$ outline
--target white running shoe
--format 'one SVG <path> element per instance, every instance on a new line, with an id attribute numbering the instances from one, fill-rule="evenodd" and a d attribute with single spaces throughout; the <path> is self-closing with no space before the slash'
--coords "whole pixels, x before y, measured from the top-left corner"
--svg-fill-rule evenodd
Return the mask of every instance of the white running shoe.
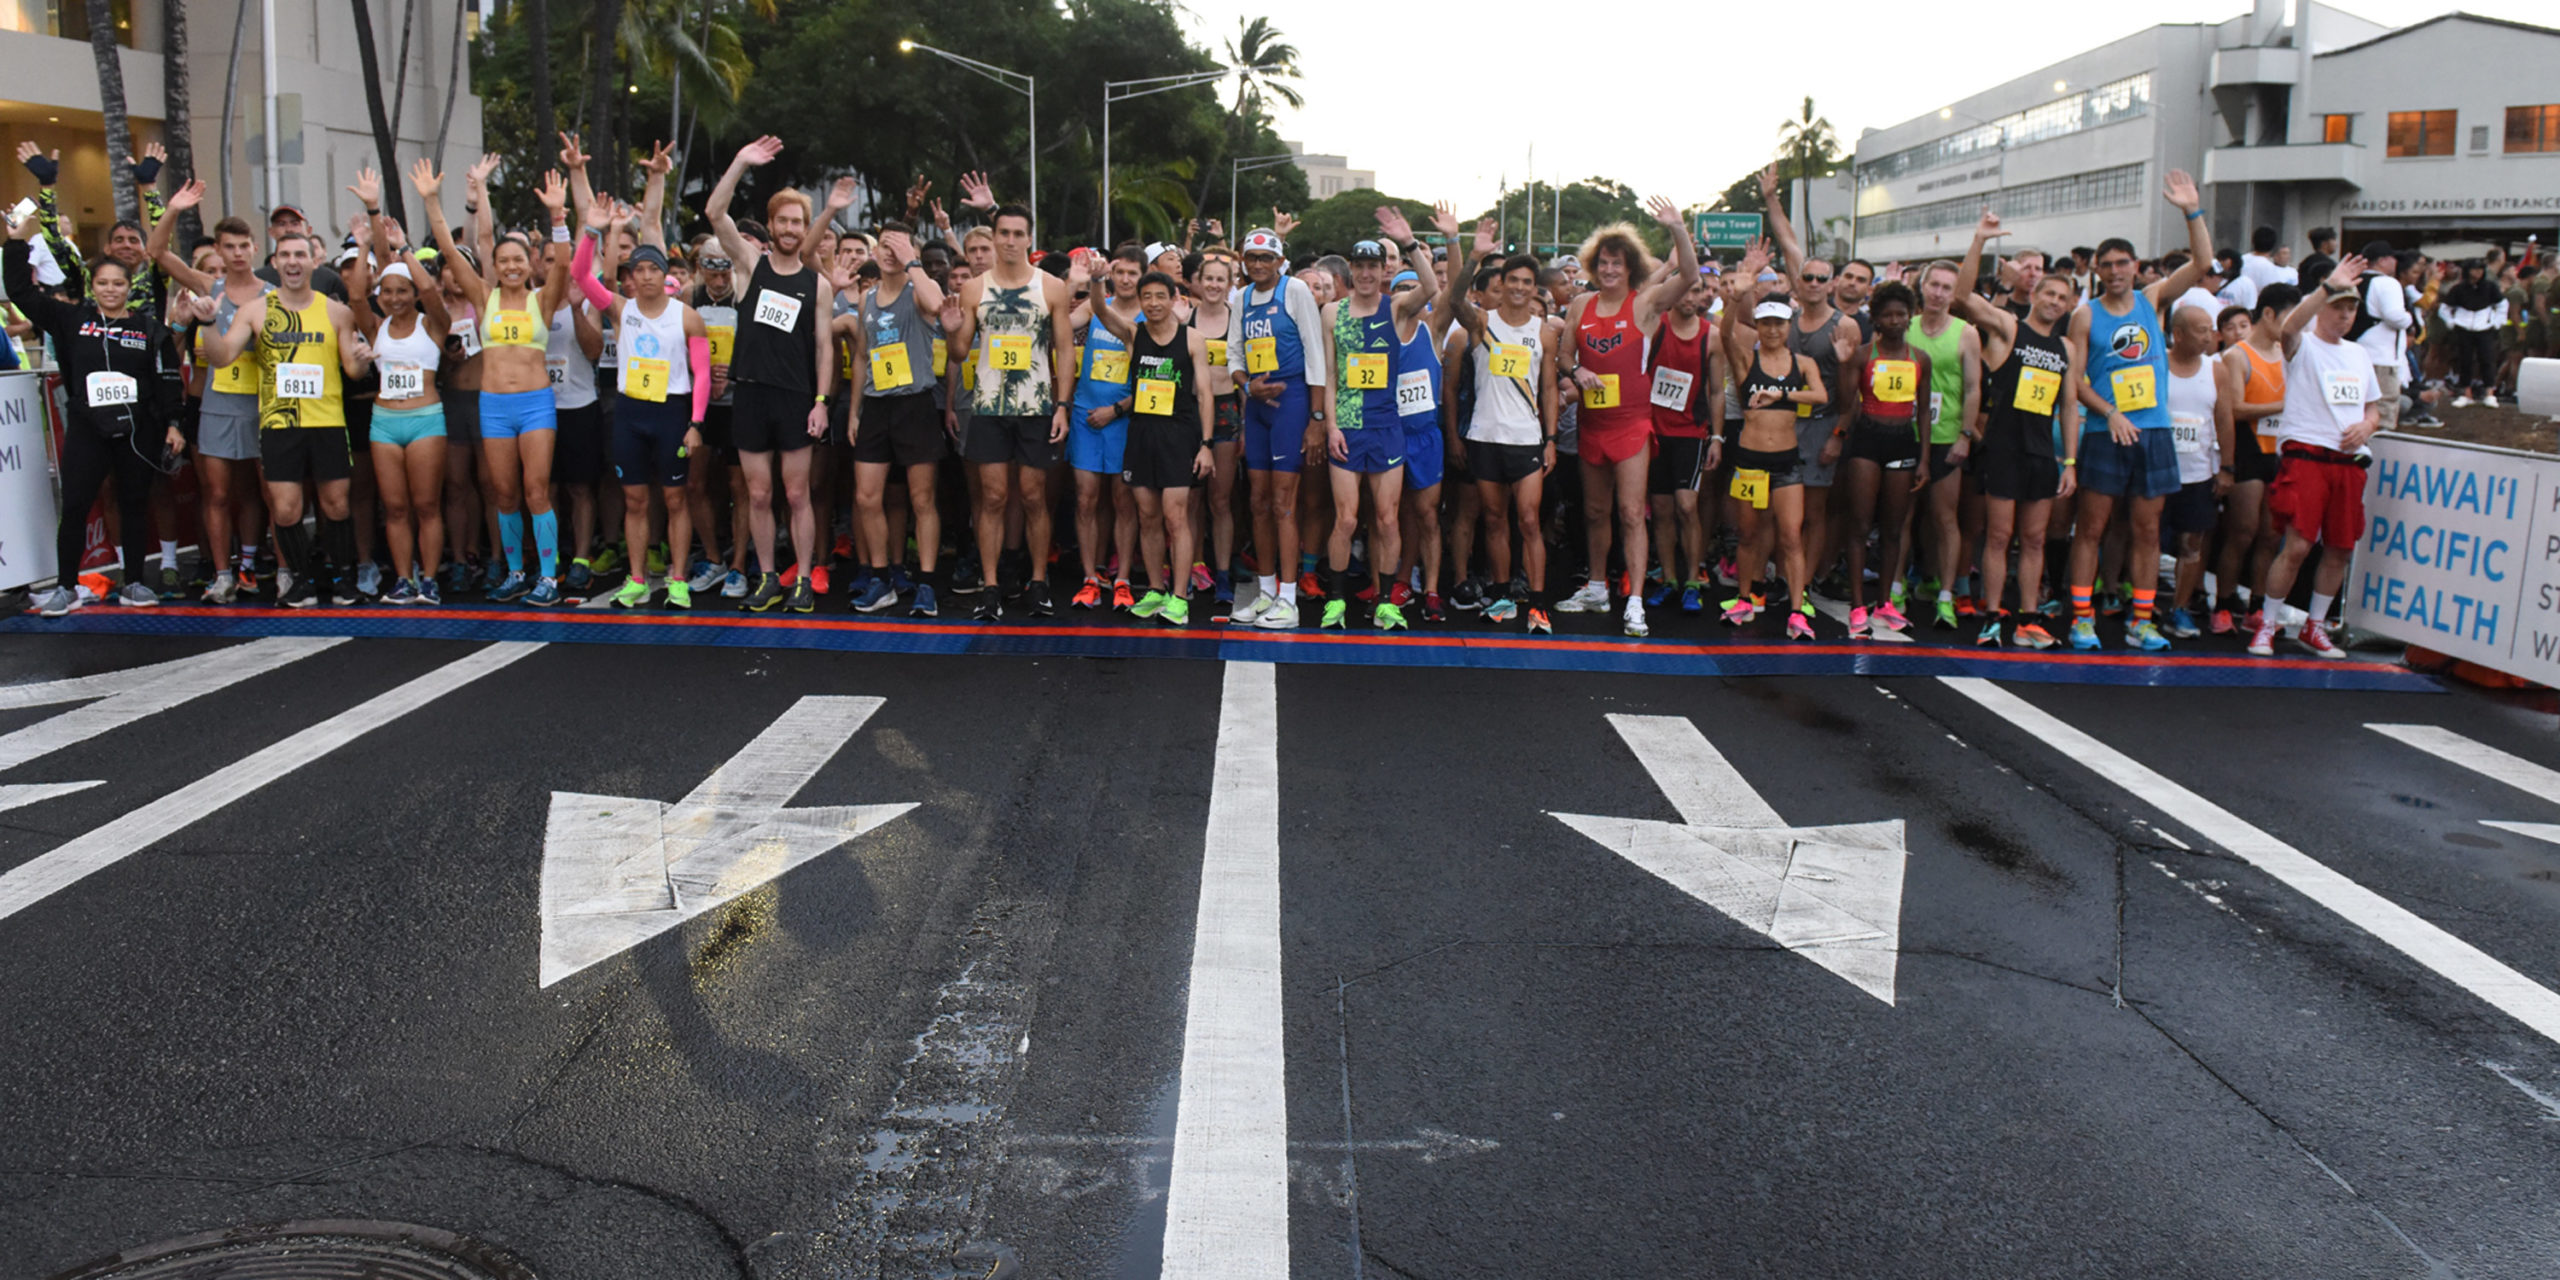
<path id="1" fill-rule="evenodd" d="M 1609 593 L 1606 585 L 1596 580 L 1588 580 L 1579 590 L 1556 603 L 1556 610 L 1560 612 L 1607 612 L 1609 605 Z"/>
<path id="2" fill-rule="evenodd" d="M 1293 601 L 1274 598 L 1270 607 L 1261 611 L 1252 625 L 1262 629 L 1293 630 L 1299 626 L 1298 611 Z"/>
<path id="3" fill-rule="evenodd" d="M 1641 638 L 1647 636 L 1649 631 L 1641 597 L 1631 594 L 1627 600 L 1623 616 L 1623 627 L 1625 636 Z"/>
<path id="4" fill-rule="evenodd" d="M 1230 625 L 1248 626 L 1257 625 L 1279 602 L 1277 594 L 1257 593 L 1250 602 L 1234 606 L 1230 615 Z"/>

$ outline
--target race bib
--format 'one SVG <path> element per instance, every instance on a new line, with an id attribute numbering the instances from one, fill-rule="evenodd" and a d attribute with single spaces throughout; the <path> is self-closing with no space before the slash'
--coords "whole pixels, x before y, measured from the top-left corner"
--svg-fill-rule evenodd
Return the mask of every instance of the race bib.
<path id="1" fill-rule="evenodd" d="M 2350 372 L 2332 372 L 2324 374 L 2323 385 L 2325 402 L 2333 406 L 2360 407 L 2364 402 L 2364 376 Z"/>
<path id="2" fill-rule="evenodd" d="M 931 355 L 933 372 L 938 379 L 946 375 L 948 367 L 948 344 L 945 338 L 937 337 L 932 340 Z"/>
<path id="3" fill-rule="evenodd" d="M 1386 388 L 1389 384 L 1388 359 L 1384 353 L 1363 352 L 1347 355 L 1345 385 L 1352 390 L 1373 390 Z"/>
<path id="4" fill-rule="evenodd" d="M 1113 384 L 1126 384 L 1129 379 L 1129 354 L 1124 350 L 1097 350 L 1093 353 L 1091 365 L 1091 378 L 1098 382 Z"/>
<path id="5" fill-rule="evenodd" d="M 2158 403 L 2154 372 L 2149 365 L 2136 365 L 2116 369 L 2110 376 L 2114 405 L 2121 412 L 2130 412 L 2152 408 Z"/>
<path id="6" fill-rule="evenodd" d="M 90 373 L 86 380 L 87 404 L 93 408 L 134 405 L 138 399 L 138 381 L 130 375 L 103 370 Z"/>
<path id="7" fill-rule="evenodd" d="M 2026 367 L 2021 369 L 2013 399 L 2013 408 L 2032 415 L 2050 416 L 2060 395 L 2061 375 L 2048 370 Z"/>
<path id="8" fill-rule="evenodd" d="M 318 399 L 323 395 L 324 367 L 314 363 L 285 363 L 276 367 L 276 398 L 295 400 Z"/>
<path id="9" fill-rule="evenodd" d="M 874 346 L 867 351 L 872 391 L 886 391 L 906 387 L 914 383 L 906 343 L 901 342 L 883 346 Z"/>
<path id="10" fill-rule="evenodd" d="M 2199 415 L 2172 412 L 2171 420 L 2174 445 L 2179 452 L 2192 454 L 2204 451 L 2206 418 Z"/>
<path id="11" fill-rule="evenodd" d="M 1174 413 L 1176 386 L 1175 381 L 1160 379 L 1140 379 L 1136 384 L 1133 398 L 1135 412 L 1144 415 L 1164 416 Z"/>
<path id="12" fill-rule="evenodd" d="M 1534 362 L 1530 347 L 1525 344 L 1505 344 L 1492 345 L 1490 365 L 1493 377 L 1524 380 L 1532 375 Z"/>
<path id="13" fill-rule="evenodd" d="M 1737 469 L 1734 473 L 1729 489 L 1730 495 L 1756 509 L 1766 509 L 1768 504 L 1770 473 L 1765 470 Z"/>
<path id="14" fill-rule="evenodd" d="M 622 391 L 628 398 L 662 404 L 669 393 L 670 361 L 660 358 L 647 358 L 635 356 L 622 367 Z"/>
<path id="15" fill-rule="evenodd" d="M 717 366 L 725 366 L 731 363 L 736 331 L 734 325 L 706 326 L 710 364 Z"/>
<path id="16" fill-rule="evenodd" d="M 803 307 L 802 301 L 798 298 L 776 292 L 770 288 L 759 290 L 752 317 L 757 322 L 787 333 L 794 330 Z"/>
<path id="17" fill-rule="evenodd" d="M 1796 402 L 1795 407 L 1796 416 L 1800 419 L 1809 419 L 1813 414 L 1813 406 L 1806 402 Z"/>
<path id="18" fill-rule="evenodd" d="M 1873 366 L 1872 383 L 1876 397 L 1881 403 L 1908 404 L 1917 400 L 1917 362 L 1900 360 L 1878 360 Z"/>
<path id="19" fill-rule="evenodd" d="M 1596 387 L 1585 387 L 1582 392 L 1582 406 L 1587 409 L 1602 410 L 1618 407 L 1620 400 L 1618 374 L 1598 374 L 1600 385 Z"/>
<path id="20" fill-rule="evenodd" d="M 1929 401 L 1929 421 L 1933 427 L 1942 421 L 1943 409 L 1943 394 L 1933 390 L 1930 394 Z"/>
<path id="21" fill-rule="evenodd" d="M 380 396 L 385 399 L 400 400 L 415 398 L 425 393 L 426 379 L 424 369 L 414 362 L 383 363 L 381 370 Z"/>
<path id="22" fill-rule="evenodd" d="M 502 345 L 530 345 L 534 340 L 535 328 L 533 316 L 529 312 L 500 310 L 492 314 L 490 321 L 491 340 Z"/>
<path id="23" fill-rule="evenodd" d="M 1686 410 L 1695 379 L 1694 373 L 1665 367 L 1656 369 L 1651 382 L 1650 403 L 1654 406 L 1675 411 Z"/>
<path id="24" fill-rule="evenodd" d="M 452 322 L 451 333 L 459 340 L 464 359 L 477 357 L 482 349 L 482 342 L 477 321 L 473 319 L 460 319 Z"/>
<path id="25" fill-rule="evenodd" d="M 602 334 L 597 362 L 598 368 L 614 368 L 619 366 L 617 340 L 613 331 L 607 330 Z"/>
<path id="26" fill-rule="evenodd" d="M 1229 360 L 1228 342 L 1222 338 L 1204 340 L 1207 358 L 1211 365 L 1225 366 Z"/>
<path id="27" fill-rule="evenodd" d="M 2253 428 L 2260 451 L 2267 456 L 2277 455 L 2280 447 L 2280 418 L 2276 415 L 2268 415 L 2256 419 Z"/>
<path id="28" fill-rule="evenodd" d="M 1008 372 L 1030 370 L 1032 366 L 1032 338 L 1028 335 L 991 335 L 989 341 L 990 363 L 995 370 Z"/>
<path id="29" fill-rule="evenodd" d="M 552 356 L 545 359 L 549 385 L 556 390 L 564 384 L 568 363 L 565 357 Z"/>
<path id="30" fill-rule="evenodd" d="M 1247 342 L 1246 367 L 1249 374 L 1265 374 L 1277 372 L 1276 337 L 1264 336 L 1249 338 Z"/>
<path id="31" fill-rule="evenodd" d="M 1396 397 L 1399 416 L 1404 417 L 1420 416 L 1436 412 L 1437 406 L 1428 370 L 1414 370 L 1399 374 L 1396 380 Z"/>

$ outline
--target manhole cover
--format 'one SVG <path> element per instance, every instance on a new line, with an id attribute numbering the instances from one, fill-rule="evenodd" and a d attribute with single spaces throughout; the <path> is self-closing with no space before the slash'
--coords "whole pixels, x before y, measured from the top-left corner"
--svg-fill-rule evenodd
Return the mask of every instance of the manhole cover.
<path id="1" fill-rule="evenodd" d="M 445 1231 L 399 1223 L 329 1220 L 240 1226 L 134 1249 L 62 1272 L 53 1280 L 534 1280 L 533 1273 L 498 1248 Z"/>

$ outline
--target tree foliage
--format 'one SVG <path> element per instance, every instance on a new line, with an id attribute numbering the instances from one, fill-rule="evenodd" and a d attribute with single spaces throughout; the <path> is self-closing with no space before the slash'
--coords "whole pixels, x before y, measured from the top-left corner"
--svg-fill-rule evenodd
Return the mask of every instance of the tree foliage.
<path id="1" fill-rule="evenodd" d="M 1377 238 L 1379 229 L 1375 214 L 1380 207 L 1391 206 L 1401 210 L 1415 232 L 1427 232 L 1433 210 L 1428 202 L 1389 196 L 1371 189 L 1354 189 L 1314 203 L 1298 214 L 1298 227 L 1288 236 L 1286 246 L 1292 259 L 1345 253 L 1360 240 Z M 1257 225 L 1270 211 L 1265 208 L 1259 216 L 1247 215 Z"/>
<path id="2" fill-rule="evenodd" d="M 1669 234 L 1644 210 L 1640 194 L 1624 184 L 1602 176 L 1595 176 L 1557 188 L 1541 185 L 1526 192 L 1510 191 L 1498 208 L 1485 210 L 1466 221 L 1469 228 L 1480 218 L 1500 216 L 1506 250 L 1529 249 L 1544 256 L 1575 249 L 1594 229 L 1616 223 L 1627 223 L 1637 229 L 1650 251 L 1658 257 L 1670 252 Z"/>

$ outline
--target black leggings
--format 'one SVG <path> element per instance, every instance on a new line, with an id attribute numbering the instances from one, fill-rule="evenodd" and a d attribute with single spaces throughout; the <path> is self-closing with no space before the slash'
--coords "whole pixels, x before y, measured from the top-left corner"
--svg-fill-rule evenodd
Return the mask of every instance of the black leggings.
<path id="1" fill-rule="evenodd" d="M 2496 352 L 2497 330 L 2449 329 L 2454 356 L 2451 382 L 2457 386 L 2467 386 L 2475 391 L 2493 388 L 2498 367 Z"/>
<path id="2" fill-rule="evenodd" d="M 65 432 L 61 471 L 63 495 L 60 521 L 57 533 L 58 581 L 68 587 L 78 578 L 81 554 L 85 551 L 87 519 L 101 487 L 111 476 L 115 483 L 127 582 L 143 582 L 151 539 L 150 496 L 160 474 L 154 465 L 134 450 L 139 436 L 106 437 L 98 434 L 84 423 L 73 421 Z"/>

